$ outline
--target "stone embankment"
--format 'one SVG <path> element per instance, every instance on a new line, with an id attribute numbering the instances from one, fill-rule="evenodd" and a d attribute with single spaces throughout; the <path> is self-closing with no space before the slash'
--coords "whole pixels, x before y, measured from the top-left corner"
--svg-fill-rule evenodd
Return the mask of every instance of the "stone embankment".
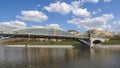
<path id="1" fill-rule="evenodd" d="M 9 47 L 29 47 L 42 48 L 88 48 L 80 45 L 4 45 L 2 46 Z M 120 49 L 120 45 L 94 45 L 94 47 L 92 48 L 97 49 L 102 49 L 100 48 L 105 49 Z"/>
<path id="2" fill-rule="evenodd" d="M 31 47 L 44 48 L 73 48 L 73 46 L 71 45 L 4 45 L 7 47 Z"/>
<path id="3" fill-rule="evenodd" d="M 120 49 L 120 44 L 116 45 L 96 45 L 92 48 L 97 48 L 110 49 Z"/>

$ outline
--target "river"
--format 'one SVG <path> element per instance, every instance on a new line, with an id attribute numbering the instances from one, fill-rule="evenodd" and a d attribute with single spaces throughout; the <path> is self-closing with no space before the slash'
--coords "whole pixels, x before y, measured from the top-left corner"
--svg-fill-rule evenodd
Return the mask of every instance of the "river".
<path id="1" fill-rule="evenodd" d="M 3 45 L 1 45 L 0 48 L 0 68 L 120 68 L 120 49 L 101 49 L 103 48 L 97 49 L 88 49 L 72 48 L 38 48 L 22 47 L 7 47 Z"/>

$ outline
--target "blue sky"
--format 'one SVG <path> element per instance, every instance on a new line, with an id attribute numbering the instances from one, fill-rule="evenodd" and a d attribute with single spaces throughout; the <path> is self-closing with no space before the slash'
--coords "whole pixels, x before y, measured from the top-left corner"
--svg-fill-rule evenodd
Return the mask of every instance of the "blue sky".
<path id="1" fill-rule="evenodd" d="M 102 29 L 112 31 L 120 31 L 120 9 L 119 0 L 1 0 L 0 5 L 0 25 L 16 29 L 26 28 L 31 27 L 50 27 L 61 28 L 67 30 L 73 30 L 82 31 L 80 32 L 90 29 Z"/>

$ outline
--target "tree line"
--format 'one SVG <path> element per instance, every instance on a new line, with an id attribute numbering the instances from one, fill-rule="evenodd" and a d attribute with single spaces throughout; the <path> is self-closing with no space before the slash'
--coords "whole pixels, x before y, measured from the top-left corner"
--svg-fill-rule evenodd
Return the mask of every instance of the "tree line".
<path id="1" fill-rule="evenodd" d="M 113 35 L 111 38 L 111 40 L 120 40 L 120 35 Z"/>

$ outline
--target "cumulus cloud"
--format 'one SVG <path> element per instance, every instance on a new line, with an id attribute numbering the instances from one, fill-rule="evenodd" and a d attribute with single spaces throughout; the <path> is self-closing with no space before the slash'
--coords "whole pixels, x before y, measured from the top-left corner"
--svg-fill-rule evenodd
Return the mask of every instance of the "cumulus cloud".
<path id="1" fill-rule="evenodd" d="M 87 8 L 81 8 L 80 9 L 81 5 L 85 2 L 83 1 L 78 0 L 80 1 L 75 1 L 71 2 L 71 6 L 72 10 L 71 10 L 73 14 L 73 15 L 81 17 L 89 17 L 91 15 L 89 11 L 88 12 Z"/>
<path id="2" fill-rule="evenodd" d="M 61 2 L 55 2 L 57 3 L 52 3 L 48 6 L 45 6 L 45 9 L 50 12 L 55 12 L 65 15 L 69 13 L 70 13 L 71 9 L 71 6 L 68 4 L 64 2 L 60 3 Z"/>
<path id="3" fill-rule="evenodd" d="M 81 15 L 79 16 L 83 15 L 88 16 L 90 15 L 90 11 L 89 13 L 86 8 L 82 8 L 84 9 L 80 8 L 84 3 L 88 2 L 95 3 L 99 2 L 99 0 L 76 0 L 78 1 L 74 1 L 69 4 L 65 2 L 58 2 L 52 3 L 48 6 L 45 6 L 44 9 L 45 9 L 49 12 L 54 12 L 59 13 L 63 15 L 69 14 L 71 11 L 74 15 L 78 16 Z"/>
<path id="4" fill-rule="evenodd" d="M 103 14 L 103 15 L 98 17 L 92 18 L 84 18 L 86 19 L 75 18 L 71 20 L 68 21 L 68 23 L 73 24 L 80 28 L 87 30 L 90 29 L 106 29 L 111 28 L 111 25 L 107 24 L 108 21 L 114 18 L 115 17 L 111 14 Z"/>
<path id="5" fill-rule="evenodd" d="M 113 31 L 120 32 L 120 21 L 114 21 L 113 23 L 115 27 L 114 27 Z"/>
<path id="6" fill-rule="evenodd" d="M 114 21 L 113 24 L 118 25 L 120 25 L 120 21 Z"/>
<path id="7" fill-rule="evenodd" d="M 24 20 L 36 22 L 42 22 L 47 20 L 48 18 L 43 12 L 35 10 L 32 10 L 28 11 L 21 11 L 21 15 L 17 15 L 17 18 Z"/>
<path id="8" fill-rule="evenodd" d="M 53 28 L 60 28 L 60 25 L 58 24 L 48 24 L 45 26 L 40 26 L 36 25 L 38 26 L 34 25 L 30 28 L 46 28 L 44 27 L 48 28 L 46 27 Z"/>
<path id="9" fill-rule="evenodd" d="M 53 24 L 48 24 L 45 26 L 38 26 L 34 25 L 31 27 L 29 28 L 54 28 L 58 29 L 63 30 L 65 29 L 61 28 L 59 24 L 55 24 L 51 23 Z"/>
<path id="10" fill-rule="evenodd" d="M 104 2 L 111 2 L 113 0 L 104 0 Z"/>
<path id="11" fill-rule="evenodd" d="M 92 14 L 96 14 L 102 12 L 102 10 L 101 9 L 97 9 L 97 10 L 92 12 Z"/>
<path id="12" fill-rule="evenodd" d="M 77 8 L 78 9 L 73 9 L 73 13 L 75 16 L 84 17 L 89 17 L 90 15 L 90 11 L 89 13 L 85 7 L 85 9 Z"/>
<path id="13" fill-rule="evenodd" d="M 30 28 L 43 28 L 45 26 L 36 26 L 34 25 Z"/>
<path id="14" fill-rule="evenodd" d="M 71 6 L 73 9 L 77 9 L 78 8 L 82 5 L 83 5 L 84 1 L 77 0 L 79 1 L 75 1 L 71 2 Z"/>
<path id="15" fill-rule="evenodd" d="M 73 15 L 81 17 L 86 17 L 90 16 L 90 12 L 86 9 L 88 8 L 83 8 L 83 9 L 79 7 L 83 4 L 84 1 L 83 1 L 77 0 L 79 1 L 74 1 L 70 3 L 72 4 L 68 4 L 64 2 L 60 2 L 52 3 L 48 6 L 43 7 L 49 12 L 54 12 L 59 13 L 63 15 L 69 14 L 71 11 L 73 14 Z"/>
<path id="16" fill-rule="evenodd" d="M 99 0 L 86 0 L 84 1 L 95 3 L 99 2 Z"/>
<path id="17" fill-rule="evenodd" d="M 65 30 L 62 28 L 61 28 L 59 24 L 47 24 L 46 27 L 49 28 L 54 28 L 62 30 L 67 31 Z"/>
<path id="18" fill-rule="evenodd" d="M 12 28 L 16 29 L 23 28 L 24 28 L 28 25 L 24 22 L 23 22 L 16 20 L 16 21 L 4 22 L 0 22 L 0 25 Z"/>
<path id="19" fill-rule="evenodd" d="M 60 25 L 56 24 L 47 24 L 47 27 L 58 28 L 60 28 Z"/>

